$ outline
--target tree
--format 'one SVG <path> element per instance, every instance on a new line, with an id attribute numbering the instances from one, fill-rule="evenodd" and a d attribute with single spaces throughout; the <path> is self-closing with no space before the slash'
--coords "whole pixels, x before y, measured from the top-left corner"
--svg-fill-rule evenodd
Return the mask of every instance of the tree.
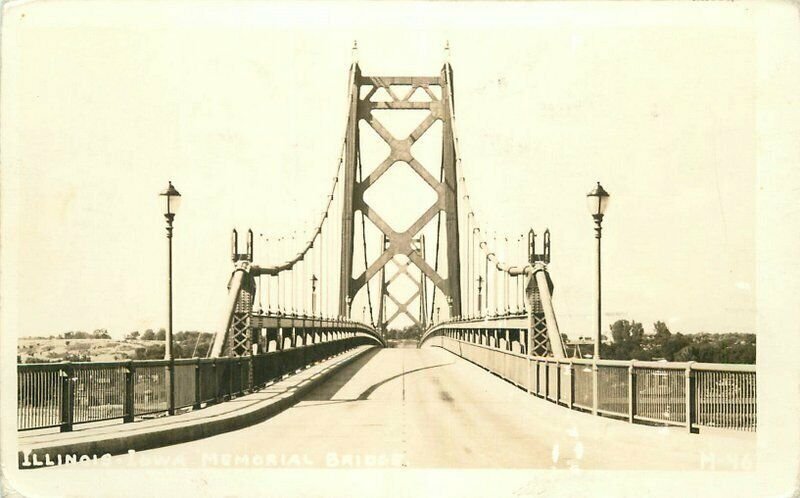
<path id="1" fill-rule="evenodd" d="M 642 324 L 634 321 L 631 325 L 630 332 L 631 337 L 631 341 L 634 343 L 632 344 L 641 345 L 644 335 L 644 330 Z"/>
<path id="2" fill-rule="evenodd" d="M 655 334 L 654 338 L 661 339 L 665 339 L 670 337 L 671 333 L 669 329 L 666 324 L 662 321 L 658 321 L 653 324 Z"/>
<path id="3" fill-rule="evenodd" d="M 692 341 L 687 337 L 679 332 L 667 339 L 661 349 L 660 356 L 668 361 L 675 361 L 675 354 L 682 349 L 689 345 Z"/>
<path id="4" fill-rule="evenodd" d="M 180 331 L 175 333 L 173 339 L 175 347 L 174 353 L 176 358 L 205 357 L 211 346 L 214 334 L 195 331 Z"/>
<path id="5" fill-rule="evenodd" d="M 645 351 L 644 344 L 644 332 L 642 323 L 622 319 L 615 322 L 610 326 L 613 343 L 605 346 L 604 350 L 603 357 L 611 359 L 650 359 L 651 355 Z"/>
<path id="6" fill-rule="evenodd" d="M 610 326 L 612 338 L 615 343 L 619 344 L 623 344 L 627 342 L 630 338 L 631 321 L 625 320 L 617 320 Z"/>
<path id="7" fill-rule="evenodd" d="M 107 329 L 98 329 L 94 330 L 92 335 L 94 339 L 111 339 L 110 335 L 108 334 Z"/>
<path id="8" fill-rule="evenodd" d="M 165 352 L 165 344 L 152 344 L 145 347 L 136 348 L 135 353 L 137 360 L 152 359 L 163 359 Z"/>
<path id="9" fill-rule="evenodd" d="M 662 358 L 668 361 L 690 361 L 714 363 L 745 363 L 754 364 L 756 357 L 756 342 L 754 334 L 729 333 L 719 334 L 703 332 L 686 336 L 680 332 L 673 334 L 664 322 L 656 321 L 653 326 L 655 332 L 654 336 L 645 336 L 641 324 L 635 321 L 617 320 L 610 327 L 614 342 L 604 345 L 603 358 L 627 360 L 634 359 L 646 360 L 656 358 Z"/>
<path id="10" fill-rule="evenodd" d="M 162 341 L 166 340 L 166 331 L 164 328 L 160 328 L 156 334 L 155 337 L 156 340 L 160 340 Z"/>
<path id="11" fill-rule="evenodd" d="M 155 338 L 155 334 L 152 329 L 147 329 L 141 337 L 144 340 L 154 340 Z"/>
<path id="12" fill-rule="evenodd" d="M 661 321 L 656 321 L 653 326 L 655 333 L 652 340 L 653 342 L 651 349 L 655 357 L 664 358 L 664 350 L 665 346 L 669 341 L 672 335 L 669 329 L 665 323 Z"/>
<path id="13" fill-rule="evenodd" d="M 140 334 L 138 331 L 133 331 L 126 335 L 125 339 L 128 340 L 135 340 L 139 338 Z"/>

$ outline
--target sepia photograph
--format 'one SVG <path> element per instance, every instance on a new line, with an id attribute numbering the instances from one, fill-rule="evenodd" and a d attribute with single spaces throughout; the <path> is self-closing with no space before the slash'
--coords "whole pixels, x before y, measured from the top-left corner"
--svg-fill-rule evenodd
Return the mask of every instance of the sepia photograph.
<path id="1" fill-rule="evenodd" d="M 6 1 L 2 15 L 0 77 L 0 288 L 2 496 L 796 496 L 800 491 L 800 372 L 796 358 L 800 301 L 798 202 L 800 187 L 800 24 L 796 5 L 788 2 L 166 2 Z"/>

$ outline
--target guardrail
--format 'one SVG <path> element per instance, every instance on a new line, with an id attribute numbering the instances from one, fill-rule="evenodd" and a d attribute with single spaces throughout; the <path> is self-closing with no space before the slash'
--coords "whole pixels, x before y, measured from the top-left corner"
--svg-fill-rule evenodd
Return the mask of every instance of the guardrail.
<path id="1" fill-rule="evenodd" d="M 757 426 L 756 379 L 755 365 L 602 360 L 564 359 L 531 356 L 482 344 L 468 342 L 455 337 L 459 331 L 448 331 L 439 336 L 428 339 L 429 344 L 446 349 L 492 372 L 534 395 L 568 408 L 626 420 L 631 423 L 638 423 L 683 426 L 690 432 L 698 432 L 701 427 L 713 427 L 744 431 L 755 431 Z"/>
<path id="2" fill-rule="evenodd" d="M 372 344 L 375 340 L 362 336 L 352 336 L 327 342 L 321 342 L 258 355 L 232 358 L 158 360 L 33 364 L 19 364 L 17 370 L 17 422 L 18 430 L 25 430 L 60 427 L 62 432 L 70 432 L 75 424 L 122 418 L 124 422 L 132 422 L 137 417 L 159 413 L 172 413 L 176 410 L 190 407 L 198 409 L 206 405 L 221 402 L 250 392 L 270 382 L 363 344 Z M 174 406 L 169 406 L 169 380 L 171 376 L 174 384 Z"/>

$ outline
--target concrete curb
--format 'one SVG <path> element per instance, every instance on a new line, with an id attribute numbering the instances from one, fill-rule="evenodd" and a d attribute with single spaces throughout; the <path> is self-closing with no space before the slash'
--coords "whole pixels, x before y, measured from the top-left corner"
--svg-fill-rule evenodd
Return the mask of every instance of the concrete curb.
<path id="1" fill-rule="evenodd" d="M 127 454 L 130 450 L 139 451 L 188 442 L 244 428 L 263 421 L 276 415 L 300 401 L 303 396 L 350 363 L 372 349 L 367 347 L 335 362 L 273 398 L 259 402 L 236 411 L 190 420 L 181 421 L 176 417 L 176 423 L 186 422 L 178 426 L 162 427 L 147 431 L 144 426 L 140 426 L 142 431 L 129 434 L 118 435 L 101 434 L 95 439 L 70 442 L 57 442 L 51 445 L 43 444 L 18 451 L 18 464 L 20 469 L 43 468 L 65 462 L 66 457 L 76 455 L 91 459 L 100 458 L 106 454 L 114 455 Z M 38 466 L 31 462 L 41 462 Z"/>

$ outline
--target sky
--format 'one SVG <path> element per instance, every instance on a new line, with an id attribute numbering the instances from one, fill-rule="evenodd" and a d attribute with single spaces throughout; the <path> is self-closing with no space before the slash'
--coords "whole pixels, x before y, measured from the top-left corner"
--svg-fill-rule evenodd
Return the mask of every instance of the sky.
<path id="1" fill-rule="evenodd" d="M 443 46 L 449 41 L 463 170 L 476 214 L 491 232 L 514 234 L 549 228 L 552 234 L 551 276 L 555 284 L 554 305 L 562 331 L 573 337 L 590 334 L 594 325 L 594 233 L 584 196 L 598 180 L 612 194 L 603 232 L 603 327 L 620 318 L 642 321 L 648 332 L 657 319 L 680 332 L 756 332 L 756 51 L 753 28 L 742 8 L 682 11 L 633 5 L 554 8 L 551 4 L 512 4 L 502 11 L 484 5 L 412 4 L 377 7 L 320 5 L 311 13 L 301 5 L 249 3 L 226 6 L 210 3 L 195 9 L 179 3 L 149 4 L 122 1 L 114 5 L 30 3 L 3 38 L 2 109 L 9 123 L 2 131 L 2 246 L 6 286 L 17 300 L 5 309 L 20 336 L 106 328 L 113 336 L 166 325 L 166 242 L 158 195 L 170 179 L 184 196 L 174 238 L 175 330 L 213 330 L 217 325 L 231 269 L 229 236 L 233 226 L 274 236 L 309 227 L 320 217 L 335 170 L 346 120 L 347 78 L 353 40 L 358 40 L 358 59 L 364 74 L 437 75 L 445 58 Z M 389 202 L 384 209 L 399 216 L 415 199 L 411 193 L 406 203 Z M 276 263 L 266 254 L 255 263 Z"/>

